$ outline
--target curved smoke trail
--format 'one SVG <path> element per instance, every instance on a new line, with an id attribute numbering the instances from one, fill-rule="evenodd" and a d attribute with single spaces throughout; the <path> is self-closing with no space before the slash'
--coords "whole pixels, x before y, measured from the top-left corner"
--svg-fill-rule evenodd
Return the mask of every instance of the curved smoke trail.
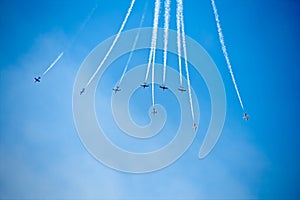
<path id="1" fill-rule="evenodd" d="M 214 0 L 211 0 L 212 5 L 215 18 L 215 19 L 217 26 L 219 38 L 222 48 L 223 53 L 229 70 L 234 86 L 239 100 L 241 106 L 244 111 L 244 109 L 243 103 L 237 86 L 237 85 L 232 69 L 232 67 L 229 58 L 226 48 L 224 40 L 224 38 L 221 27 L 219 17 L 216 6 Z"/>
<path id="2" fill-rule="evenodd" d="M 165 84 L 166 74 L 167 55 L 168 39 L 169 24 L 170 18 L 170 0 L 165 0 L 165 8 L 164 19 L 165 17 L 164 26 L 164 53 L 163 70 L 163 84 Z"/>
<path id="3" fill-rule="evenodd" d="M 180 16 L 181 10 L 179 9 L 183 8 L 177 5 L 179 4 L 178 0 L 177 0 L 177 4 L 176 17 L 177 35 L 177 44 L 178 58 L 179 70 L 180 82 L 180 86 L 182 86 L 182 74 L 181 57 L 181 43 L 180 22 Z"/>
<path id="4" fill-rule="evenodd" d="M 43 76 L 54 66 L 55 66 L 55 64 L 59 61 L 62 56 L 63 56 L 64 52 L 61 52 L 58 57 L 54 60 L 48 68 L 44 71 Z"/>
<path id="5" fill-rule="evenodd" d="M 135 0 L 132 0 L 131 3 L 131 4 L 128 10 L 124 20 L 114 40 L 111 46 L 107 52 L 105 56 L 99 65 L 97 69 L 90 79 L 89 80 L 86 85 L 86 87 L 89 85 L 96 75 L 108 57 L 110 53 L 114 47 L 119 38 L 121 33 L 124 28 L 129 16 L 130 16 L 133 6 L 135 2 Z"/>
<path id="6" fill-rule="evenodd" d="M 147 70 L 145 78 L 145 82 L 147 82 L 149 74 L 151 64 L 151 60 L 153 64 L 155 61 L 155 56 L 157 36 L 158 23 L 160 7 L 160 0 L 156 0 L 155 3 L 154 19 L 153 24 L 152 39 L 151 43 L 151 47 L 148 61 Z M 151 65 L 154 66 L 154 64 Z"/>
<path id="7" fill-rule="evenodd" d="M 155 100 L 154 93 L 155 95 L 154 90 L 154 84 L 155 84 L 154 80 L 155 76 L 154 78 L 154 72 L 155 58 L 155 53 L 153 54 L 152 69 L 152 80 L 151 81 L 152 85 L 152 89 L 151 87 L 152 91 L 152 106 L 153 108 L 155 104 Z"/>
<path id="8" fill-rule="evenodd" d="M 184 27 L 183 9 L 183 5 L 182 0 L 178 0 L 178 6 L 181 7 L 180 10 L 181 11 L 180 13 L 181 31 L 182 40 L 184 56 L 185 65 L 187 80 L 188 90 L 190 105 L 191 112 L 193 120 L 194 122 L 194 110 L 192 96 L 190 82 L 189 72 L 188 68 L 187 57 L 186 43 Z"/>
<path id="9" fill-rule="evenodd" d="M 125 75 L 125 73 L 126 73 L 130 62 L 135 48 L 136 48 L 136 44 L 140 34 L 140 29 L 139 29 L 134 41 L 131 52 L 130 53 L 130 54 L 125 67 L 123 71 L 122 75 L 118 83 L 118 85 L 120 85 Z M 144 19 L 145 13 L 144 13 L 140 22 L 139 27 L 141 27 L 144 21 Z"/>
<path id="10" fill-rule="evenodd" d="M 154 107 L 155 102 L 154 91 L 154 73 L 155 69 L 154 71 L 155 62 L 156 50 L 157 37 L 158 25 L 159 14 L 160 8 L 160 0 L 156 0 L 155 5 L 155 11 L 154 24 L 154 28 L 153 32 L 154 32 L 153 38 L 154 42 L 153 47 L 153 51 L 152 68 L 152 106 Z"/>
<path id="11" fill-rule="evenodd" d="M 78 37 L 79 35 L 84 29 L 87 24 L 90 20 L 96 9 L 97 9 L 98 5 L 96 4 L 90 12 L 86 18 L 81 25 L 75 36 L 73 38 L 69 44 L 66 49 L 69 49 L 73 44 Z M 48 68 L 44 71 L 43 76 L 53 67 L 54 67 L 57 62 L 59 61 L 62 56 L 63 56 L 64 52 L 61 52 L 58 57 L 54 60 Z"/>
<path id="12" fill-rule="evenodd" d="M 74 43 L 77 39 L 81 33 L 85 28 L 88 23 L 98 7 L 98 4 L 96 4 L 92 9 L 88 15 L 82 23 L 79 28 L 76 34 L 72 39 L 68 46 L 67 45 L 67 49 L 68 49 L 73 46 Z"/>
<path id="13" fill-rule="evenodd" d="M 155 103 L 154 98 L 154 73 L 155 59 L 156 47 L 157 37 L 158 23 L 160 7 L 160 0 L 156 0 L 155 3 L 154 17 L 153 26 L 152 36 L 151 47 L 148 61 L 147 70 L 144 83 L 145 82 L 147 82 L 150 70 L 150 67 L 152 63 L 152 65 L 152 103 L 153 108 Z"/>

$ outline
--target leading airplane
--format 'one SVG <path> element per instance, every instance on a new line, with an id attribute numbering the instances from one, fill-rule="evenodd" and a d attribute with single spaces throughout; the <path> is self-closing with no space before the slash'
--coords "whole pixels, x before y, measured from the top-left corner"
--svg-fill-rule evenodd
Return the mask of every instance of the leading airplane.
<path id="1" fill-rule="evenodd" d="M 159 88 L 163 89 L 163 92 L 166 88 L 167 89 L 169 88 L 165 85 L 163 84 L 159 86 L 161 87 Z"/>
<path id="2" fill-rule="evenodd" d="M 85 89 L 86 88 L 82 88 L 81 92 L 80 90 L 80 95 L 82 95 L 84 93 Z"/>
<path id="3" fill-rule="evenodd" d="M 185 92 L 186 90 L 182 87 L 184 86 L 181 86 L 177 89 L 181 92 Z"/>
<path id="4" fill-rule="evenodd" d="M 145 82 L 139 86 L 143 87 L 145 89 L 146 87 L 150 87 L 148 86 L 150 85 Z"/>
<path id="5" fill-rule="evenodd" d="M 34 77 L 34 83 L 39 82 L 40 82 L 41 78 L 40 76 L 38 77 Z"/>
<path id="6" fill-rule="evenodd" d="M 113 90 L 115 93 L 115 95 L 118 91 L 122 91 L 121 90 L 119 86 L 115 86 L 117 87 L 113 88 Z"/>
<path id="7" fill-rule="evenodd" d="M 246 112 L 245 112 L 243 116 L 243 120 L 244 118 L 247 122 L 248 121 L 249 117 Z"/>

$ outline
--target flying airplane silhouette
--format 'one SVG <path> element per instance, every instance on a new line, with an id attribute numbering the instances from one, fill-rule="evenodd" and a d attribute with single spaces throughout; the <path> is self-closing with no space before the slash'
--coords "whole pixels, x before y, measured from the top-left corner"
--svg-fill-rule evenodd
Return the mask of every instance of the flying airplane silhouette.
<path id="1" fill-rule="evenodd" d="M 157 111 L 154 107 L 151 112 L 152 115 L 153 113 L 153 115 L 157 114 Z"/>
<path id="2" fill-rule="evenodd" d="M 121 90 L 119 86 L 115 86 L 117 87 L 113 88 L 113 90 L 115 93 L 115 95 L 118 91 L 122 91 Z"/>
<path id="3" fill-rule="evenodd" d="M 181 92 L 185 92 L 186 90 L 182 87 L 184 86 L 181 86 L 177 89 Z"/>
<path id="4" fill-rule="evenodd" d="M 166 88 L 167 89 L 169 88 L 165 85 L 163 83 L 160 87 L 162 90 L 163 88 L 163 92 Z"/>
<path id="5" fill-rule="evenodd" d="M 80 90 L 80 95 L 82 95 L 84 93 L 85 89 L 86 88 L 82 88 L 81 92 Z"/>
<path id="6" fill-rule="evenodd" d="M 39 82 L 40 82 L 41 78 L 40 76 L 38 77 L 34 77 L 34 83 Z"/>
<path id="7" fill-rule="evenodd" d="M 196 131 L 198 127 L 196 123 L 194 123 L 192 127 L 195 131 Z"/>
<path id="8" fill-rule="evenodd" d="M 146 87 L 150 87 L 148 86 L 150 85 L 145 82 L 139 86 L 143 87 L 145 89 Z"/>
<path id="9" fill-rule="evenodd" d="M 243 116 L 243 120 L 244 118 L 247 122 L 249 118 L 249 115 L 247 115 L 246 111 Z"/>

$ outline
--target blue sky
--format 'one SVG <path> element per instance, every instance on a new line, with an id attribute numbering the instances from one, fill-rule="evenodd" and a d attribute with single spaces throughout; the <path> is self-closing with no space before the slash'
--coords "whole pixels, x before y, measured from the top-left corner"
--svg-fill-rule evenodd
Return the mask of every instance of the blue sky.
<path id="1" fill-rule="evenodd" d="M 183 199 L 216 198 L 256 198 L 267 199 L 280 198 L 297 199 L 299 192 L 297 187 L 300 179 L 298 148 L 300 142 L 299 129 L 297 125 L 299 94 L 299 24 L 300 2 L 293 0 L 260 1 L 256 0 L 230 0 L 224 1 L 216 0 L 228 52 L 245 107 L 251 118 L 247 123 L 241 119 L 242 113 L 220 46 L 210 0 L 195 1 L 184 1 L 185 33 L 205 48 L 216 64 L 223 78 L 227 99 L 227 113 L 224 128 L 219 141 L 211 153 L 204 160 L 199 160 L 197 156 L 209 119 L 209 99 L 205 88 L 196 89 L 204 125 L 197 135 L 197 139 L 180 159 L 165 169 L 152 173 L 136 175 L 119 172 L 106 167 L 94 159 L 85 149 L 79 138 L 73 121 L 72 104 L 73 85 L 81 63 L 94 47 L 106 39 L 116 34 L 130 4 L 129 0 L 97 1 L 98 8 L 84 29 L 80 29 L 84 20 L 95 5 L 96 1 L 5 1 L 0 2 L 1 47 L 2 45 L 0 76 L 1 100 L 0 111 L 0 198 L 55 198 L 90 197 L 122 199 L 143 198 Z M 108 92 L 118 79 L 122 71 L 113 66 L 105 74 L 97 97 L 107 103 L 110 97 Z M 137 0 L 124 30 L 137 28 L 144 9 L 145 0 Z M 66 52 L 54 68 L 43 77 L 40 84 L 33 84 L 33 77 L 42 73 L 62 51 Z M 152 26 L 154 2 L 149 1 L 144 26 Z M 131 63 L 147 62 L 148 57 L 143 52 L 137 52 Z M 148 110 L 147 101 L 131 105 L 132 111 Z M 191 68 L 191 84 L 201 84 L 201 78 Z M 175 2 L 171 2 L 171 28 L 175 30 Z M 147 122 L 147 118 L 142 118 L 138 114 L 132 117 L 140 124 Z M 126 140 L 119 140 L 114 131 L 110 138 L 120 144 Z M 125 64 L 127 57 L 123 57 L 113 65 Z M 162 104 L 168 101 L 168 97 L 156 96 Z M 178 122 L 176 107 L 171 122 Z M 97 112 L 101 114 L 101 108 L 105 108 L 105 104 L 99 104 Z M 116 126 L 107 124 L 108 129 Z M 173 130 L 173 126 L 169 125 L 168 129 Z M 163 25 L 161 17 L 159 27 Z"/>

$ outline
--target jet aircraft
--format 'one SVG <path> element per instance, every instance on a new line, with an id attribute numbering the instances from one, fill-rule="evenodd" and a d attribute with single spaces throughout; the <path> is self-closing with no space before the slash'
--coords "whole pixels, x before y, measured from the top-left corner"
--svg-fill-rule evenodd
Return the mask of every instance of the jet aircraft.
<path id="1" fill-rule="evenodd" d="M 115 93 L 115 95 L 118 91 L 122 91 L 121 90 L 119 86 L 115 86 L 117 87 L 113 88 L 113 90 Z"/>
<path id="2" fill-rule="evenodd" d="M 145 82 L 139 86 L 143 87 L 145 89 L 146 87 L 150 87 L 148 86 L 150 85 Z"/>
<path id="3" fill-rule="evenodd" d="M 185 92 L 186 90 L 182 87 L 184 86 L 181 86 L 177 89 L 181 92 Z"/>
<path id="4" fill-rule="evenodd" d="M 162 88 L 164 92 L 165 89 L 169 89 L 168 88 L 167 86 L 163 84 L 163 85 L 160 86 L 161 90 Z"/>
<path id="5" fill-rule="evenodd" d="M 195 131 L 196 131 L 198 127 L 196 123 L 194 123 L 192 127 Z"/>
<path id="6" fill-rule="evenodd" d="M 41 78 L 40 76 L 38 77 L 34 77 L 34 83 L 39 82 L 40 82 Z"/>
<path id="7" fill-rule="evenodd" d="M 82 95 L 84 93 L 85 89 L 86 88 L 82 88 L 81 92 L 80 90 L 80 95 Z"/>
<path id="8" fill-rule="evenodd" d="M 152 115 L 153 113 L 153 115 L 157 114 L 157 111 L 154 107 L 151 112 Z"/>
<path id="9" fill-rule="evenodd" d="M 245 112 L 243 116 L 243 120 L 244 118 L 247 122 L 248 121 L 249 117 L 246 112 Z"/>

